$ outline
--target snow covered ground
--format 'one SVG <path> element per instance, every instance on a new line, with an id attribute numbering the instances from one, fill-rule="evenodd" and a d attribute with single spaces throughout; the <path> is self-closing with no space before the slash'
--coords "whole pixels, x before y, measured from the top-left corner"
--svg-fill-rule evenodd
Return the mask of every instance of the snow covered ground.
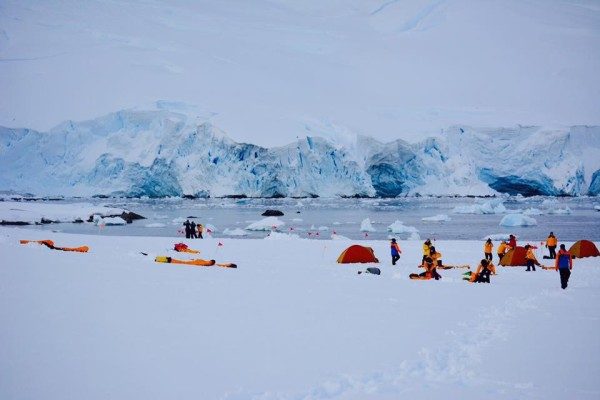
<path id="1" fill-rule="evenodd" d="M 430 399 L 435 398 L 488 399 L 597 399 L 600 395 L 600 341 L 597 334 L 600 318 L 600 258 L 576 260 L 569 288 L 561 291 L 556 271 L 525 272 L 523 268 L 501 268 L 490 285 L 462 282 L 460 270 L 441 271 L 442 281 L 412 281 L 407 278 L 421 258 L 421 241 L 400 241 L 403 254 L 398 266 L 391 266 L 387 241 L 367 241 L 381 261 L 382 276 L 356 274 L 370 265 L 339 265 L 334 260 L 349 243 L 344 241 L 224 239 L 185 241 L 190 247 L 201 250 L 200 257 L 238 263 L 238 269 L 184 266 L 154 263 L 154 255 L 192 258 L 170 250 L 178 238 L 76 235 L 18 228 L 0 228 L 0 399 L 123 399 L 140 398 L 217 399 Z M 446 263 L 474 265 L 482 256 L 482 241 L 436 241 Z M 89 254 L 57 252 L 35 244 L 19 245 L 19 239 L 53 239 L 58 246 L 90 245 Z"/>

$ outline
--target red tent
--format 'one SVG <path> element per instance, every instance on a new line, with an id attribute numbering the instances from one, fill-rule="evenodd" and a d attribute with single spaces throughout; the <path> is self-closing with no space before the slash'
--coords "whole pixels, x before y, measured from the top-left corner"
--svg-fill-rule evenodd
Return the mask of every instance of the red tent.
<path id="1" fill-rule="evenodd" d="M 372 248 L 358 245 L 352 245 L 345 250 L 341 253 L 337 260 L 338 263 L 379 263 L 379 260 L 375 257 L 374 252 Z"/>
<path id="2" fill-rule="evenodd" d="M 505 254 L 500 261 L 499 265 L 506 266 L 527 266 L 526 259 L 526 255 L 527 251 L 524 247 L 518 246 L 516 248 L 512 249 Z"/>
<path id="3" fill-rule="evenodd" d="M 593 257 L 600 256 L 600 252 L 599 251 L 593 242 L 586 240 L 579 240 L 570 247 L 569 251 L 574 258 L 578 258 Z"/>

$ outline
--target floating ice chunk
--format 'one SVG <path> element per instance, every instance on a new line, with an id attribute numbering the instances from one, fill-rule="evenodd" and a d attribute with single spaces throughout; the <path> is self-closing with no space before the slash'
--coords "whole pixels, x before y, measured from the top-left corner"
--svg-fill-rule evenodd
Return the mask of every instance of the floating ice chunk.
<path id="1" fill-rule="evenodd" d="M 335 225 L 341 225 L 341 222 L 337 221 L 336 221 L 331 224 Z M 599 209 L 600 211 L 600 208 Z"/>
<path id="2" fill-rule="evenodd" d="M 495 234 L 491 234 L 483 237 L 481 240 L 487 240 L 488 238 L 493 240 L 494 241 L 503 241 L 501 240 L 508 241 L 509 239 L 509 234 L 502 233 L 499 233 Z"/>
<path id="3" fill-rule="evenodd" d="M 419 240 L 421 239 L 419 234 L 417 232 L 413 232 L 409 234 L 408 240 Z"/>
<path id="4" fill-rule="evenodd" d="M 246 231 L 240 228 L 230 229 L 226 228 L 223 232 L 224 235 L 231 236 L 247 236 L 248 234 Z"/>
<path id="5" fill-rule="evenodd" d="M 533 218 L 525 215 L 519 214 L 506 214 L 502 219 L 499 224 L 501 226 L 507 226 L 511 227 L 520 226 L 533 226 L 537 225 L 537 221 Z"/>
<path id="6" fill-rule="evenodd" d="M 436 216 L 422 218 L 422 221 L 433 222 L 447 222 L 451 220 L 451 219 L 448 215 L 444 214 L 437 214 L 439 215 L 434 215 Z"/>
<path id="7" fill-rule="evenodd" d="M 184 223 L 187 219 L 188 218 L 178 217 L 176 218 L 175 218 L 171 221 L 175 224 L 180 224 Z"/>
<path id="8" fill-rule="evenodd" d="M 600 211 L 600 205 L 595 205 L 594 208 L 596 211 Z"/>
<path id="9" fill-rule="evenodd" d="M 360 231 L 363 232 L 374 232 L 376 231 L 372 225 L 370 218 L 365 218 L 361 223 Z"/>
<path id="10" fill-rule="evenodd" d="M 407 226 L 402 223 L 402 221 L 396 220 L 395 222 L 388 226 L 388 231 L 397 234 L 403 233 L 407 233 L 411 234 L 416 233 L 418 234 L 418 229 L 412 226 Z"/>
<path id="11" fill-rule="evenodd" d="M 550 198 L 543 200 L 544 201 L 540 204 L 545 207 L 551 206 L 554 206 L 558 204 L 559 202 L 557 199 L 553 198 Z"/>
<path id="12" fill-rule="evenodd" d="M 501 199 L 495 199 L 486 202 L 482 204 L 476 204 L 470 205 L 458 206 L 453 209 L 453 213 L 460 214 L 499 214 L 504 213 L 507 211 Z"/>
<path id="13" fill-rule="evenodd" d="M 257 231 L 267 231 L 275 229 L 285 225 L 285 223 L 276 217 L 267 217 L 259 221 L 252 223 L 245 228 L 246 230 Z"/>
<path id="14" fill-rule="evenodd" d="M 150 228 L 161 228 L 166 226 L 165 224 L 161 223 L 148 223 L 150 224 L 146 224 L 145 227 Z"/>
<path id="15" fill-rule="evenodd" d="M 291 234 L 273 231 L 271 232 L 270 232 L 268 236 L 265 237 L 265 240 L 295 240 L 300 239 L 299 235 L 295 234 Z"/>
<path id="16" fill-rule="evenodd" d="M 301 218 L 293 218 L 292 221 L 297 222 L 301 222 L 304 220 Z"/>
<path id="17" fill-rule="evenodd" d="M 319 226 L 318 229 L 320 231 L 326 231 L 330 229 L 326 226 Z"/>
<path id="18" fill-rule="evenodd" d="M 530 208 L 523 211 L 524 216 L 525 215 L 542 215 L 545 213 L 541 210 L 536 208 Z"/>
<path id="19" fill-rule="evenodd" d="M 548 210 L 548 214 L 559 215 L 568 215 L 572 214 L 572 213 L 571 209 L 567 206 L 563 209 L 559 208 L 555 209 L 550 209 Z"/>
<path id="20" fill-rule="evenodd" d="M 99 218 L 97 222 L 96 221 L 96 225 L 114 226 L 119 225 L 126 225 L 127 223 L 123 218 L 119 217 L 108 217 L 106 218 Z"/>
<path id="21" fill-rule="evenodd" d="M 311 224 L 310 230 L 316 230 L 317 229 L 314 224 L 312 226 Z"/>
<path id="22" fill-rule="evenodd" d="M 331 239 L 334 240 L 352 240 L 342 235 L 336 234 L 335 233 L 331 235 Z"/>

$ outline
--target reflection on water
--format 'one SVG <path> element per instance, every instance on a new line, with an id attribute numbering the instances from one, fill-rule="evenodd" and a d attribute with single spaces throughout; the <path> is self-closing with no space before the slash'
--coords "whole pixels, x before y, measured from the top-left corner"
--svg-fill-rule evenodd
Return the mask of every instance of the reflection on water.
<path id="1" fill-rule="evenodd" d="M 303 238 L 330 238 L 333 232 L 354 239 L 380 240 L 390 237 L 387 227 L 398 219 L 406 225 L 416 227 L 421 238 L 482 240 L 486 235 L 502 233 L 514 233 L 522 240 L 537 241 L 544 240 L 550 231 L 554 231 L 560 240 L 573 241 L 584 238 L 596 241 L 600 241 L 600 212 L 593 209 L 600 201 L 594 198 L 562 198 L 549 200 L 541 197 L 531 198 L 508 198 L 503 200 L 508 212 L 536 208 L 544 211 L 544 215 L 531 215 L 537 220 L 538 226 L 507 228 L 498 225 L 504 214 L 473 215 L 452 213 L 454 207 L 484 203 L 486 199 L 457 198 L 359 199 L 186 199 L 92 199 L 78 201 L 128 209 L 148 218 L 123 226 L 109 226 L 100 228 L 92 224 L 63 224 L 39 225 L 37 229 L 87 234 L 140 236 L 163 236 L 182 237 L 182 222 L 187 218 L 216 227 L 213 237 L 229 237 L 223 235 L 223 230 L 243 229 L 251 223 L 264 218 L 260 215 L 267 209 L 281 210 L 285 215 L 279 218 L 286 223 L 279 231 L 295 233 Z M 376 231 L 367 234 L 360 232 L 361 221 L 366 218 L 370 219 Z M 433 216 L 446 213 L 451 221 L 441 222 L 426 222 L 421 219 Z M 570 215 L 553 215 L 546 212 L 567 207 L 572 211 Z M 245 238 L 264 238 L 268 232 L 249 232 Z M 406 239 L 410 234 L 393 234 L 397 238 Z"/>

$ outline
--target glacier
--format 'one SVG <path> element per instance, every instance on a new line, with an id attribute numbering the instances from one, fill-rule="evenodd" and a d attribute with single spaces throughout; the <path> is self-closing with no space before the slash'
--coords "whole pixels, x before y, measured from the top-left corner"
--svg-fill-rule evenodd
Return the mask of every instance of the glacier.
<path id="1" fill-rule="evenodd" d="M 456 196 L 531 195 L 567 196 L 599 195 L 600 191 L 600 126 L 574 126 L 562 129 L 546 129 L 542 127 L 484 128 L 453 126 L 432 137 L 413 143 L 400 140 L 384 143 L 367 136 L 351 135 L 341 140 L 317 136 L 305 137 L 285 146 L 268 148 L 246 143 L 237 143 L 210 122 L 200 122 L 182 113 L 166 109 L 146 111 L 124 110 L 83 122 L 67 121 L 45 133 L 30 129 L 0 127 L 0 189 L 40 195 L 163 197 L 174 196 L 213 197 L 382 197 L 444 195 Z"/>

